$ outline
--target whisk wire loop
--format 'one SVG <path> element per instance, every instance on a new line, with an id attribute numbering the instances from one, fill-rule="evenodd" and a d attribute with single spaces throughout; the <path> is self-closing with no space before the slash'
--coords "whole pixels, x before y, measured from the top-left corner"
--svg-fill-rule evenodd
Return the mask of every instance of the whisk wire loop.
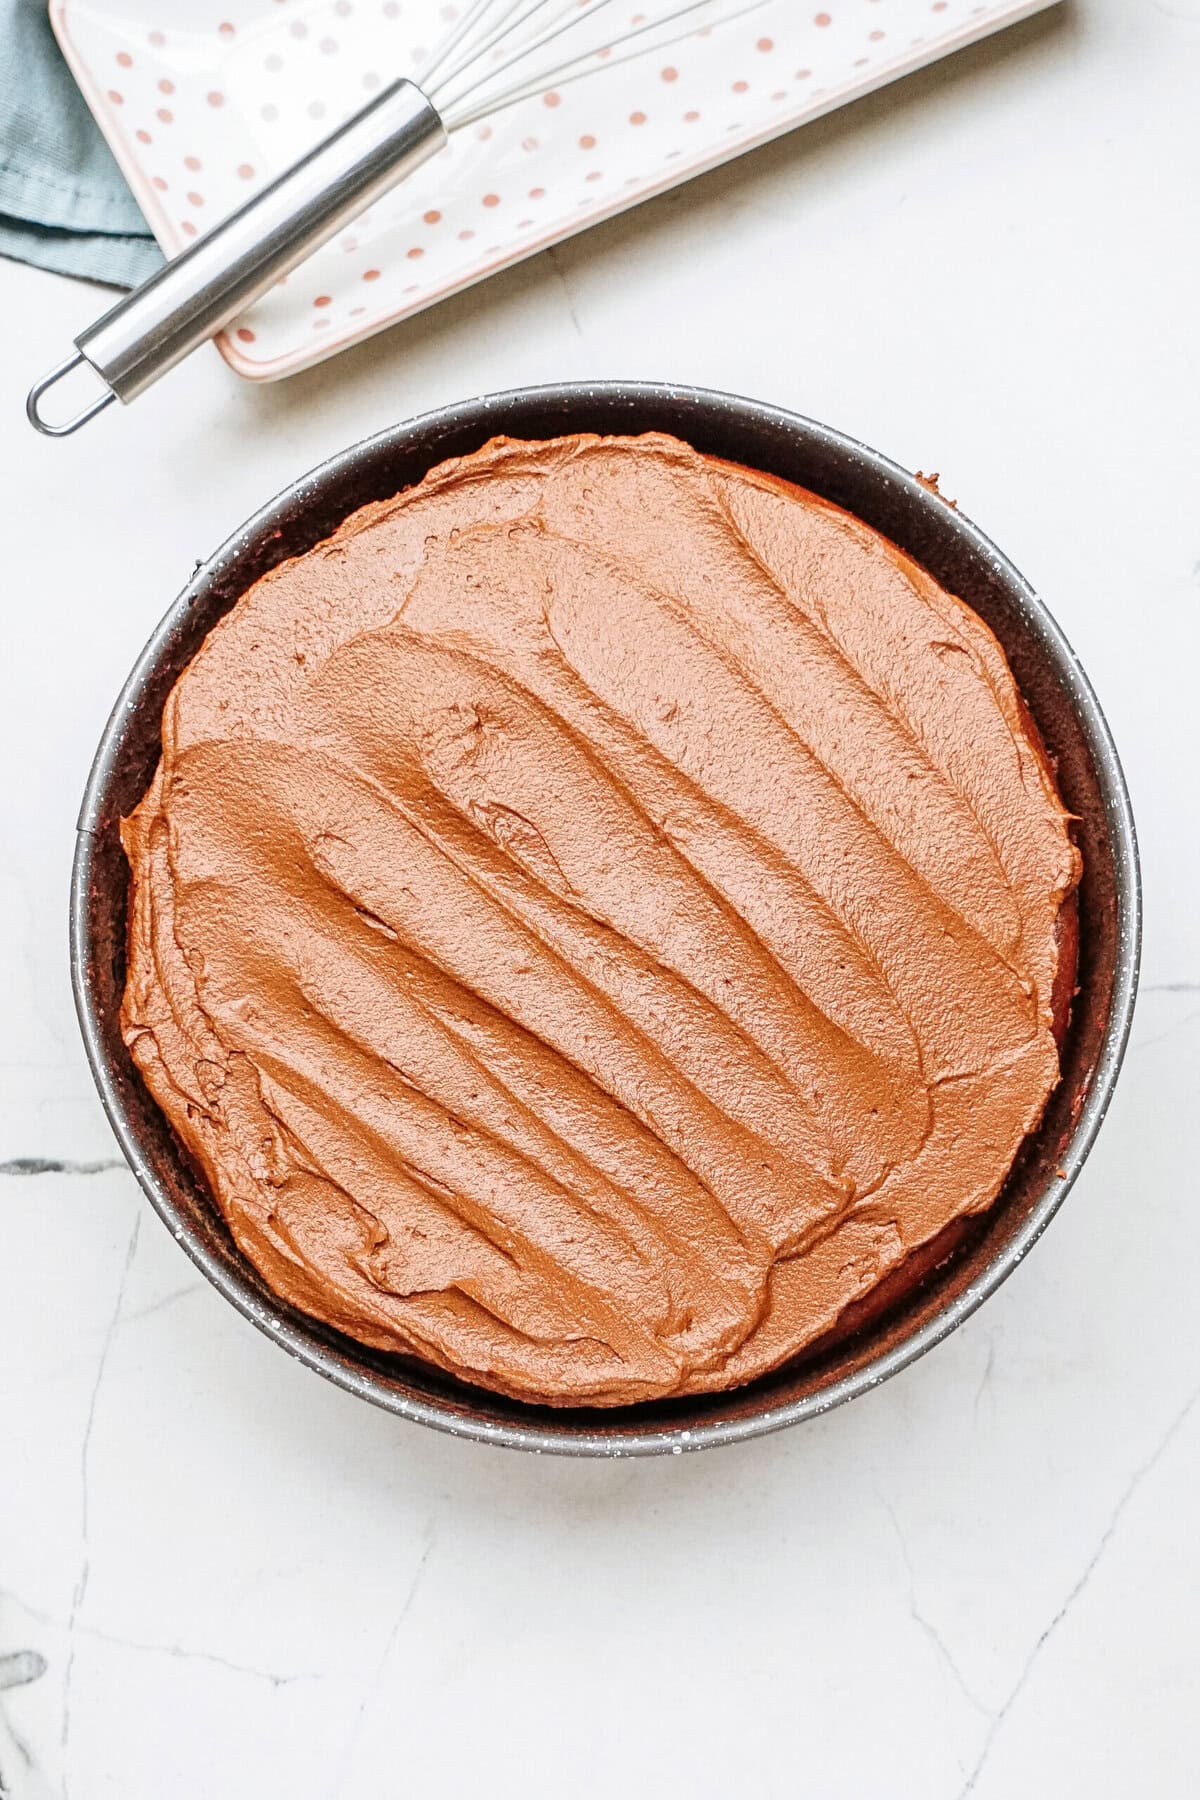
<path id="1" fill-rule="evenodd" d="M 610 11 L 616 0 L 477 0 L 452 33 L 453 47 L 458 53 L 448 68 L 445 42 L 421 75 L 422 85 L 450 130 L 469 125 L 550 86 L 560 86 L 602 69 L 612 68 L 640 53 L 647 34 L 657 34 L 658 48 L 666 48 L 703 28 L 724 25 L 760 9 L 768 0 L 670 0 L 652 3 L 633 15 L 625 29 L 610 28 L 601 40 L 557 60 L 552 56 L 537 64 L 537 55 Z"/>
<path id="2" fill-rule="evenodd" d="M 427 88 L 431 86 L 438 70 L 442 67 L 487 11 L 493 0 L 473 0 L 451 31 L 437 46 L 432 56 L 420 72 L 422 84 Z"/>

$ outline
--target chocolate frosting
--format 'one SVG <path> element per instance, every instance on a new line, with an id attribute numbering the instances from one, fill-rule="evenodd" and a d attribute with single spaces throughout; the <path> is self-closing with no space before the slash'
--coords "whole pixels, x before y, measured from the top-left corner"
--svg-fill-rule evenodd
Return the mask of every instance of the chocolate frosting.
<path id="1" fill-rule="evenodd" d="M 952 1222 L 992 1202 L 1059 1075 L 1052 1015 L 1060 912 L 1080 873 L 1064 813 L 999 645 L 980 619 L 877 533 L 813 495 L 653 437 L 494 443 L 350 518 L 328 542 L 261 579 L 208 637 L 167 701 L 161 767 L 122 833 L 134 876 L 123 1032 L 148 1086 L 205 1174 L 239 1245 L 281 1297 L 369 1345 L 411 1353 L 526 1401 L 608 1405 L 735 1385 L 794 1356 Z"/>

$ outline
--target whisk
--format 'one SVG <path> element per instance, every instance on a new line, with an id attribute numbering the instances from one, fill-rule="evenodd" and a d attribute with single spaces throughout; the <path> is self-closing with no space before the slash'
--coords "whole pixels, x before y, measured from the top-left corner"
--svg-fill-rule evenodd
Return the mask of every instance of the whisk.
<path id="1" fill-rule="evenodd" d="M 237 316 L 272 285 L 446 145 L 450 135 L 533 95 L 606 72 L 635 56 L 726 25 L 759 9 L 769 0 L 461 0 L 441 9 L 446 30 L 418 72 L 395 81 L 309 153 L 74 339 L 74 352 L 34 385 L 26 400 L 27 416 L 40 433 L 58 437 L 76 431 L 115 400 L 129 403 Z M 52 424 L 40 411 L 44 395 L 82 363 L 98 374 L 106 390 L 69 420 Z"/>

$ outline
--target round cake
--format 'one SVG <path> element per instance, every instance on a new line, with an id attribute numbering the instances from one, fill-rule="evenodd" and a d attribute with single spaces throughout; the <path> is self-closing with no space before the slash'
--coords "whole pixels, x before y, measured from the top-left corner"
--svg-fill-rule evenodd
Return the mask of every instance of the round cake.
<path id="1" fill-rule="evenodd" d="M 1074 893 L 1081 867 L 1053 774 L 998 642 L 980 618 L 872 528 L 808 492 L 652 436 L 495 442 L 349 518 L 329 540 L 257 581 L 210 634 L 169 695 L 158 772 L 122 833 L 132 872 L 124 1036 L 143 1078 L 216 1199 L 237 1245 L 279 1297 L 355 1339 L 528 1402 L 606 1407 L 736 1386 L 828 1341 L 921 1277 L 968 1218 L 991 1205 L 1052 1092 L 1074 969 Z"/>

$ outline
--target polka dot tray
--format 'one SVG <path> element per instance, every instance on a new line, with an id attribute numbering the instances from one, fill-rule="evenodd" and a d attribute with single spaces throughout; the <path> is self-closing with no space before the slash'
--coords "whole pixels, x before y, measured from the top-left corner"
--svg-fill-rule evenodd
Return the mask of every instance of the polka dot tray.
<path id="1" fill-rule="evenodd" d="M 245 378 L 271 379 L 297 371 L 505 267 L 1049 4 L 1054 0 L 794 0 L 769 0 L 731 24 L 646 52 L 580 81 L 522 99 L 490 120 L 456 133 L 445 150 L 272 290 L 217 340 L 225 359 Z M 418 72 L 424 47 L 436 42 L 456 10 L 444 0 L 51 0 L 51 18 L 62 49 L 154 232 L 168 256 L 183 248 L 398 75 Z"/>

